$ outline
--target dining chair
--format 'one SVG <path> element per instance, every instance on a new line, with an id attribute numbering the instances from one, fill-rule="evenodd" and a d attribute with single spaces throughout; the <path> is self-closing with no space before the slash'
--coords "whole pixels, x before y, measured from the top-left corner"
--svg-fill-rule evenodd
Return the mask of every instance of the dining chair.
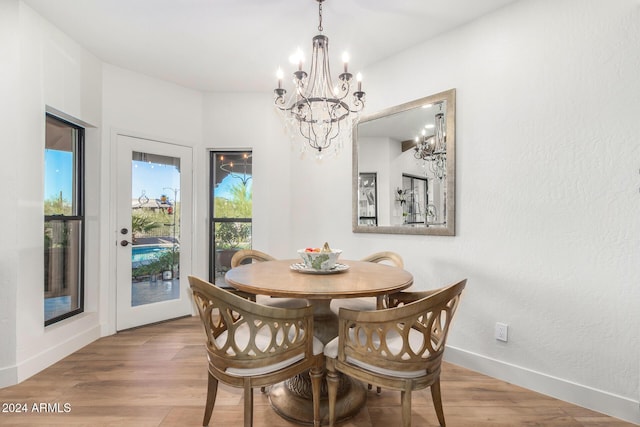
<path id="1" fill-rule="evenodd" d="M 258 250 L 252 249 L 243 249 L 235 253 L 230 262 L 231 268 L 237 267 L 243 264 L 254 262 L 272 261 L 277 259 L 270 255 Z M 303 299 L 278 297 L 270 297 L 261 295 L 247 294 L 251 295 L 250 299 L 265 305 L 284 308 L 296 308 L 309 305 L 307 301 Z"/>
<path id="2" fill-rule="evenodd" d="M 370 311 L 378 309 L 388 308 L 388 295 L 381 295 L 376 297 L 368 297 L 350 298 L 336 299 L 332 301 L 331 310 L 337 315 L 340 308 L 344 308 L 361 311 Z M 396 267 L 403 268 L 404 264 L 402 257 L 397 253 L 389 251 L 384 251 L 371 254 L 361 259 L 361 261 L 389 264 Z M 380 394 L 383 390 L 378 386 L 375 391 Z M 368 389 L 372 390 L 372 384 L 368 384 Z"/>
<path id="3" fill-rule="evenodd" d="M 252 260 L 263 261 L 275 260 L 275 258 L 261 251 L 250 249 L 243 249 L 237 251 L 232 257 L 230 261 L 230 268 L 233 268 Z M 237 295 L 255 302 L 257 299 L 255 294 L 239 290 L 235 288 L 222 279 L 216 281 L 216 285 L 219 287 Z"/>
<path id="4" fill-rule="evenodd" d="M 313 334 L 313 310 L 311 306 L 292 309 L 265 306 L 241 297 L 194 276 L 188 277 L 196 306 L 205 331 L 208 360 L 208 386 L 203 426 L 208 426 L 214 408 L 219 381 L 230 386 L 244 388 L 244 427 L 251 427 L 253 423 L 253 388 L 272 385 L 309 370 L 312 388 L 314 427 L 320 427 L 320 390 L 324 364 L 323 345 Z"/>
<path id="5" fill-rule="evenodd" d="M 338 371 L 355 379 L 401 392 L 402 427 L 411 427 L 411 391 L 430 387 L 434 406 L 440 426 L 445 426 L 440 387 L 441 364 L 447 336 L 463 290 L 466 285 L 466 279 L 455 284 L 432 292 L 426 297 L 409 302 L 409 295 L 403 295 L 392 302 L 401 301 L 397 307 L 372 311 L 356 311 L 343 308 L 339 311 L 339 324 L 338 337 L 326 344 L 325 349 L 329 405 L 329 425 L 333 427 L 335 422 L 335 406 L 338 384 Z M 420 293 L 412 293 L 415 298 Z"/>
<path id="6" fill-rule="evenodd" d="M 337 314 L 340 308 L 346 308 L 360 311 L 382 309 L 387 307 L 386 295 L 382 295 L 377 297 L 368 297 L 350 298 L 336 299 L 332 301 L 332 311 Z M 371 254 L 361 259 L 360 261 L 380 263 L 386 263 L 396 267 L 403 268 L 404 264 L 402 257 L 397 253 L 389 251 L 384 251 Z"/>
<path id="7" fill-rule="evenodd" d="M 234 254 L 231 260 L 231 268 L 234 268 L 242 264 L 253 261 L 272 261 L 276 259 L 274 257 L 261 251 L 253 249 L 242 249 Z"/>

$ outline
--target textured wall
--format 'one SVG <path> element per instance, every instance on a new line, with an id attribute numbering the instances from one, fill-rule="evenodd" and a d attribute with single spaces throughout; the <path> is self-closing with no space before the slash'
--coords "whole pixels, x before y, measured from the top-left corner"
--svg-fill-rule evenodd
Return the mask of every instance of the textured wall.
<path id="1" fill-rule="evenodd" d="M 312 187 L 315 194 L 294 206 L 294 211 L 321 224 L 312 231 L 297 223 L 293 240 L 302 243 L 327 240 L 344 249 L 344 256 L 354 258 L 378 250 L 393 250 L 402 254 L 419 287 L 430 289 L 466 276 L 469 283 L 449 344 L 469 357 L 513 367 L 524 377 L 552 378 L 583 391 L 615 396 L 625 409 L 601 408 L 639 422 L 640 298 L 639 234 L 640 188 L 640 78 L 640 3 L 631 0 L 599 1 L 523 1 L 363 70 L 368 113 L 452 88 L 457 88 L 457 231 L 455 237 L 359 235 L 350 233 L 350 152 L 319 167 L 312 159 L 292 161 L 292 170 L 305 174 L 305 180 L 292 183 L 294 195 Z M 496 321 L 510 324 L 509 343 L 498 343 L 492 336 Z"/>

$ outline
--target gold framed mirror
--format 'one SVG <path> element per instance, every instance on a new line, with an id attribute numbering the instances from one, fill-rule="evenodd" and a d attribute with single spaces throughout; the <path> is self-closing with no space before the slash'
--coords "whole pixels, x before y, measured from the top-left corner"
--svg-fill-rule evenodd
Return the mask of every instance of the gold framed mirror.
<path id="1" fill-rule="evenodd" d="M 352 228 L 355 233 L 417 234 L 455 236 L 455 88 L 390 108 L 360 118 L 353 127 L 353 139 Z M 375 176 L 376 186 L 371 186 L 371 176 Z"/>

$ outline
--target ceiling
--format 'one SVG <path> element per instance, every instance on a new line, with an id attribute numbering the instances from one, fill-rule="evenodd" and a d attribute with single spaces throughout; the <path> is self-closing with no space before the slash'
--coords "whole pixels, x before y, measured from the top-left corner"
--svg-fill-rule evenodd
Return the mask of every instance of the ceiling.
<path id="1" fill-rule="evenodd" d="M 312 0 L 22 0 L 38 13 L 104 62 L 197 90 L 238 92 L 271 91 L 276 85 L 275 73 L 278 67 L 294 71 L 287 58 L 299 47 L 309 58 L 312 38 L 318 31 L 318 4 Z M 342 51 L 349 51 L 351 58 L 350 72 L 362 71 L 366 83 L 366 67 L 392 55 L 518 0 L 326 0 L 323 4 L 323 32 L 330 40 L 330 60 L 335 74 L 339 74 Z"/>

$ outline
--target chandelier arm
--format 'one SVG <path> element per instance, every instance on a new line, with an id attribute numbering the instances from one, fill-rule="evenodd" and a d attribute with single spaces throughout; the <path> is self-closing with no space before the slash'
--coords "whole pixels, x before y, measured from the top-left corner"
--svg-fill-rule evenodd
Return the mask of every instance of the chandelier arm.
<path id="1" fill-rule="evenodd" d="M 321 152 L 329 147 L 334 137 L 331 137 L 331 130 L 334 124 L 331 124 L 328 129 L 323 129 L 322 126 L 318 129 L 317 127 L 313 126 L 312 127 L 316 140 L 315 141 L 315 145 L 320 153 Z M 320 134 L 320 138 L 318 141 L 318 134 Z"/>
<path id="2" fill-rule="evenodd" d="M 332 123 L 330 120 L 331 125 L 327 131 L 323 133 L 322 129 L 324 121 L 320 121 L 317 117 L 314 117 L 313 110 L 313 102 L 308 99 L 306 100 L 308 113 L 300 123 L 300 131 L 302 135 L 308 142 L 311 147 L 320 153 L 331 144 L 326 142 L 332 128 Z M 307 133 L 302 129 L 306 127 Z M 316 102 L 320 102 L 323 100 L 316 100 Z"/>
<path id="3" fill-rule="evenodd" d="M 340 122 L 348 116 L 349 110 L 348 106 L 344 103 L 343 102 L 339 102 L 333 104 L 330 111 L 331 111 L 330 116 L 332 118 L 332 122 L 340 124 Z M 345 111 L 342 115 L 340 109 L 344 109 Z"/>
<path id="4" fill-rule="evenodd" d="M 288 107 L 286 107 L 284 100 L 280 101 L 276 100 L 276 101 L 274 104 L 276 108 L 277 108 L 281 111 L 291 111 L 293 107 L 294 106 Z"/>
<path id="5" fill-rule="evenodd" d="M 337 99 L 309 98 L 302 98 L 290 107 L 286 108 L 282 108 L 282 110 L 294 110 L 297 106 L 299 110 L 302 107 L 307 107 L 304 109 L 311 111 L 314 104 L 319 103 L 329 103 L 332 105 L 331 109 L 335 108 L 344 109 L 345 110 L 344 114 L 333 116 L 331 121 L 336 122 L 340 121 L 348 117 L 348 112 L 353 112 L 346 103 Z M 301 120 L 307 122 L 311 122 L 317 119 L 309 119 L 309 115 L 304 115 L 293 113 Z"/>
<path id="6" fill-rule="evenodd" d="M 338 121 L 337 123 L 336 121 L 336 132 L 330 139 L 330 143 L 332 142 L 339 136 L 340 132 L 341 124 L 343 123 L 342 121 Z"/>
<path id="7" fill-rule="evenodd" d="M 348 111 L 351 113 L 358 113 L 362 111 L 364 107 L 364 106 L 363 102 L 360 107 L 355 109 L 348 108 Z"/>
<path id="8" fill-rule="evenodd" d="M 317 149 L 317 146 L 315 146 L 315 142 L 311 139 L 310 129 L 309 125 L 304 122 L 300 121 L 299 124 L 299 131 L 303 138 L 305 138 L 308 142 L 311 148 L 316 149 Z M 306 135 L 303 129 L 305 123 L 307 128 L 308 132 Z"/>

